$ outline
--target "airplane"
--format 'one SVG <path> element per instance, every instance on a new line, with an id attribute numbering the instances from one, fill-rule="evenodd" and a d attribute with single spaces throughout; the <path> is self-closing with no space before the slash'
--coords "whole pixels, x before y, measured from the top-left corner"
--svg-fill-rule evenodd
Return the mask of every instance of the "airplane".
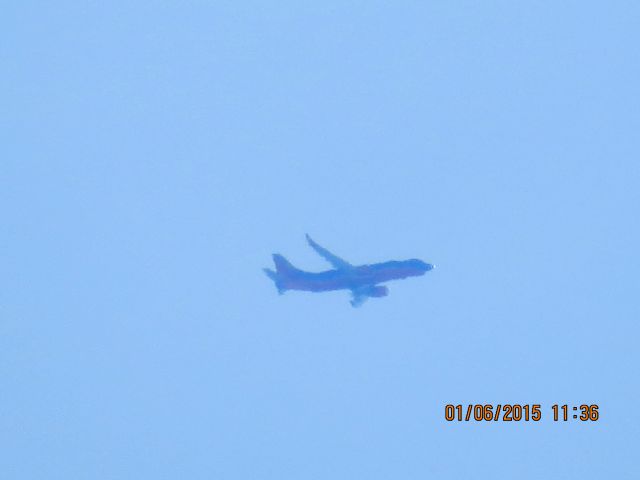
<path id="1" fill-rule="evenodd" d="M 350 302 L 353 307 L 359 307 L 370 297 L 383 297 L 388 295 L 388 287 L 377 284 L 393 280 L 402 279 L 414 276 L 420 276 L 433 269 L 434 265 L 415 259 L 400 261 L 390 261 L 368 265 L 355 266 L 330 252 L 318 244 L 307 234 L 306 238 L 308 243 L 315 251 L 332 265 L 334 269 L 321 272 L 307 272 L 294 267 L 285 257 L 279 254 L 272 254 L 276 271 L 267 268 L 263 269 L 267 276 L 274 281 L 279 294 L 283 294 L 288 290 L 297 290 L 315 292 L 321 292 L 346 289 L 350 290 L 352 298 Z"/>

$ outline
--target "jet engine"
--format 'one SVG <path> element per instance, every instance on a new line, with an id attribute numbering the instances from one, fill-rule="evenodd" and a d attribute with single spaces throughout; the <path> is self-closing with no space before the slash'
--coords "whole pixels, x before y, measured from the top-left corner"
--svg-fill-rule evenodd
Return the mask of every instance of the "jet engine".
<path id="1" fill-rule="evenodd" d="M 373 297 L 383 297 L 388 295 L 389 291 L 387 287 L 383 286 L 372 286 L 368 288 L 367 292 L 366 292 L 368 296 Z"/>

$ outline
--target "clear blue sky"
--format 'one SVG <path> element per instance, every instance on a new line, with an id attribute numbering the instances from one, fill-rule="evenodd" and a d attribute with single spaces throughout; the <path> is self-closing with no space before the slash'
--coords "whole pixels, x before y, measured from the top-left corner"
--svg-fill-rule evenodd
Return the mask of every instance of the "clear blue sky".
<path id="1" fill-rule="evenodd" d="M 0 144 L 0 470 L 6 479 L 443 479 L 638 478 L 639 400 L 640 147 L 640 8 L 635 1 L 341 2 L 26 2 L 7 2 L 0 19 Z M 305 245 L 304 233 L 355 264 L 416 257 L 438 265 L 424 277 L 390 284 L 390 295 L 353 310 L 345 293 L 279 295 L 261 270 L 278 251 L 302 268 L 319 271 L 327 265 Z M 447 403 L 541 403 L 544 417 L 540 423 L 446 423 L 442 414 Z M 553 423 L 551 404 L 599 403 L 602 417 L 597 423 Z"/>

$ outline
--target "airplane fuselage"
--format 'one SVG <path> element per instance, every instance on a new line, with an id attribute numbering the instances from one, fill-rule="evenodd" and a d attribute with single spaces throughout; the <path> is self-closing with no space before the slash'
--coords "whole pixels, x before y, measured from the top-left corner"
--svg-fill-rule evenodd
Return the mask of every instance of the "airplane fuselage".
<path id="1" fill-rule="evenodd" d="M 314 292 L 322 292 L 336 290 L 350 290 L 352 296 L 351 305 L 358 308 L 369 297 L 385 297 L 388 293 L 388 288 L 379 284 L 387 281 L 422 275 L 435 267 L 421 260 L 415 259 L 400 261 L 390 261 L 368 265 L 355 266 L 334 254 L 314 241 L 307 235 L 307 241 L 314 250 L 332 265 L 334 269 L 321 272 L 307 272 L 294 267 L 285 257 L 277 253 L 272 255 L 276 271 L 268 268 L 262 270 L 274 283 L 280 295 L 289 290 L 298 290 Z"/>
<path id="2" fill-rule="evenodd" d="M 286 289 L 318 292 L 345 289 L 352 290 L 393 280 L 422 275 L 433 267 L 419 260 L 407 260 L 405 261 L 392 261 L 368 265 L 357 266 L 347 270 L 340 270 L 336 269 L 320 272 L 308 272 L 300 270 L 290 273 L 282 285 Z"/>

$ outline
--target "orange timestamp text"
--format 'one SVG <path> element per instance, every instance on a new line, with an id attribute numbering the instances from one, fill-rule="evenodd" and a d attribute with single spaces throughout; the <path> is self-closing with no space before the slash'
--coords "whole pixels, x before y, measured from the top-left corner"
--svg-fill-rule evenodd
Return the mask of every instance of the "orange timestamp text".
<path id="1" fill-rule="evenodd" d="M 463 405 L 446 404 L 444 411 L 445 420 L 451 422 L 456 421 L 497 422 L 528 421 L 537 422 L 543 419 L 543 412 L 541 404 L 473 404 Z M 591 421 L 597 421 L 600 417 L 598 404 L 582 404 L 577 406 L 555 404 L 551 407 L 552 419 L 556 421 L 580 420 L 584 422 Z"/>

